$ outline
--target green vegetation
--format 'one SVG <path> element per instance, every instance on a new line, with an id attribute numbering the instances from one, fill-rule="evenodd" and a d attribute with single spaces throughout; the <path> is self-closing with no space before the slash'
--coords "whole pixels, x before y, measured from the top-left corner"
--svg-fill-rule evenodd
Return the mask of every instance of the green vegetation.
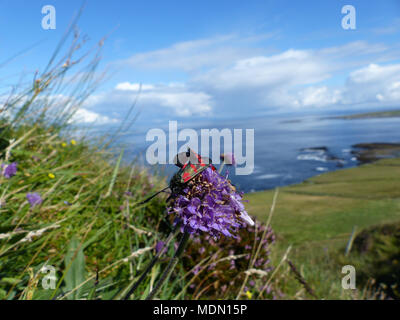
<path id="1" fill-rule="evenodd" d="M 18 163 L 16 174 L 8 178 L 3 173 L 0 177 L 0 299 L 122 299 L 154 255 L 157 242 L 165 239 L 171 228 L 171 220 L 165 220 L 165 196 L 156 198 L 146 205 L 137 205 L 147 196 L 164 187 L 167 181 L 151 175 L 134 163 L 124 165 L 110 152 L 88 141 L 68 139 L 53 127 L 44 128 L 38 123 L 31 125 L 20 125 L 15 129 L 9 129 L 7 135 L 16 139 L 3 152 L 3 164 Z M 164 299 L 202 298 L 247 297 L 253 294 L 248 290 L 238 294 L 245 281 L 258 281 L 258 285 L 262 285 L 259 274 L 251 275 L 247 280 L 245 272 L 251 262 L 257 260 L 258 254 L 253 249 L 264 243 L 260 255 L 266 265 L 270 240 L 262 234 L 263 227 L 258 225 L 257 230 L 251 228 L 241 230 L 241 240 L 222 239 L 217 242 L 205 236 L 191 241 L 188 250 L 169 283 L 164 285 L 158 297 Z M 168 246 L 168 252 L 152 270 L 132 297 L 137 300 L 146 297 L 174 251 L 174 241 Z M 41 281 L 46 274 L 41 271 L 44 266 L 55 267 L 57 280 L 55 289 L 44 289 Z M 37 193 L 42 199 L 41 204 L 31 205 L 27 199 L 27 193 Z M 232 266 L 231 261 L 235 261 L 237 267 L 230 272 L 232 278 L 214 278 L 218 275 L 226 275 L 226 269 Z M 261 277 L 271 276 L 266 271 Z M 189 286 L 193 283 L 197 284 L 194 288 Z M 231 281 L 235 283 L 227 289 Z M 253 289 L 255 295 L 259 290 Z"/>
<path id="2" fill-rule="evenodd" d="M 171 231 L 173 217 L 165 217 L 165 197 L 160 196 L 145 205 L 138 205 L 144 198 L 167 185 L 165 179 L 152 175 L 134 162 L 122 164 L 123 151 L 109 149 L 118 134 L 129 128 L 132 121 L 127 117 L 119 129 L 109 135 L 93 139 L 80 132 L 78 138 L 71 122 L 77 110 L 98 85 L 100 79 L 95 76 L 102 43 L 88 54 L 77 55 L 84 42 L 76 32 L 71 45 L 62 55 L 63 42 L 42 73 L 37 73 L 27 87 L 15 89 L 0 109 L 0 237 L 0 299 L 123 299 L 156 253 L 157 246 Z M 279 298 L 286 299 L 379 298 L 380 288 L 371 282 L 372 278 L 391 286 L 385 293 L 397 298 L 396 279 L 389 274 L 398 272 L 400 204 L 400 159 L 386 159 L 372 164 L 317 176 L 301 184 L 282 188 L 278 194 L 271 191 L 248 194 L 248 211 L 262 222 L 240 230 L 238 238 L 222 238 L 217 242 L 206 234 L 190 240 L 187 251 L 156 297 L 163 299 L 232 299 Z M 160 262 L 152 268 L 131 298 L 142 299 L 151 291 L 174 252 L 179 236 L 173 238 Z M 341 290 L 341 267 L 345 264 L 354 264 L 360 272 L 359 292 Z M 345 248 L 355 225 L 361 232 L 354 238 L 354 248 L 345 255 Z M 55 270 L 55 286 L 48 288 L 51 279 L 44 277 Z M 64 40 L 73 32 L 71 27 Z"/>
<path id="3" fill-rule="evenodd" d="M 110 149 L 117 136 L 129 128 L 136 116 L 131 108 L 121 126 L 109 134 L 95 139 L 74 127 L 72 121 L 78 109 L 95 89 L 103 75 L 98 78 L 97 68 L 102 41 L 91 51 L 81 53 L 84 41 L 72 26 L 43 72 L 33 75 L 33 81 L 26 81 L 27 86 L 15 88 L 0 107 L 0 299 L 124 299 L 156 253 L 160 240 L 165 240 L 172 228 L 172 216 L 166 217 L 165 196 L 160 196 L 143 205 L 138 204 L 147 196 L 165 187 L 165 179 L 152 175 L 136 163 L 122 163 L 123 150 Z M 241 229 L 240 239 L 222 239 L 217 243 L 206 237 L 191 239 L 186 253 L 156 296 L 162 299 L 246 298 L 271 297 L 273 293 L 263 291 L 264 283 L 273 281 L 268 258 L 269 246 L 273 241 L 272 231 L 257 223 L 255 228 Z M 173 254 L 180 235 L 176 235 L 166 248 L 166 253 L 147 275 L 130 298 L 143 300 L 154 287 Z M 63 49 L 64 42 L 74 33 L 71 48 Z M 246 273 L 251 267 L 258 267 L 257 273 Z M 251 289 L 247 288 L 247 282 L 254 283 Z"/>
<path id="4" fill-rule="evenodd" d="M 338 116 L 332 117 L 330 118 L 337 119 L 343 119 L 348 120 L 357 119 L 361 119 L 380 118 L 385 118 L 400 117 L 400 110 L 393 110 L 391 111 L 386 111 L 372 112 L 357 114 L 352 115 Z"/>
<path id="5" fill-rule="evenodd" d="M 0 160 L 2 167 L 0 180 L 0 299 L 99 299 L 110 299 L 131 285 L 137 275 L 153 254 L 156 241 L 165 236 L 160 226 L 165 207 L 162 198 L 153 201 L 145 207 L 136 205 L 144 197 L 165 184 L 164 180 L 151 175 L 144 169 L 134 164 L 122 165 L 120 160 L 109 147 L 118 132 L 94 139 L 88 138 L 81 129 L 78 134 L 71 121 L 79 108 L 98 85 L 103 76 L 96 71 L 103 41 L 87 52 L 81 52 L 86 40 L 72 25 L 44 70 L 33 75 L 33 81 L 20 81 L 28 85 L 21 87 L 15 87 L 2 104 L 0 111 Z M 56 279 L 55 286 L 45 287 L 42 282 L 46 275 Z M 18 170 L 8 175 L 5 169 L 16 164 Z M 65 42 L 71 38 L 71 46 L 64 48 Z M 151 285 L 148 280 L 144 285 L 148 291 Z M 153 271 L 152 277 L 157 276 L 157 270 Z M 123 125 L 131 121 L 127 118 Z M 52 275 L 50 269 L 57 273 Z"/>
<path id="6" fill-rule="evenodd" d="M 141 267 L 143 257 L 130 262 L 119 261 L 137 252 L 138 257 L 153 249 L 154 242 L 161 235 L 154 231 L 154 224 L 159 223 L 164 206 L 158 200 L 145 208 L 141 207 L 132 208 L 134 204 L 145 195 L 160 187 L 165 182 L 149 175 L 146 171 L 135 166 L 116 169 L 112 155 L 103 150 L 90 147 L 84 141 L 74 142 L 61 137 L 51 128 L 44 130 L 38 126 L 18 128 L 18 132 L 10 131 L 10 136 L 17 137 L 17 143 L 5 150 L 11 153 L 9 161 L 18 163 L 17 174 L 10 178 L 1 177 L 1 209 L 0 276 L 14 279 L 16 285 L 5 285 L 0 291 L 3 298 L 11 298 L 20 292 L 24 298 L 50 297 L 55 294 L 55 290 L 34 290 L 35 283 L 42 275 L 40 269 L 44 264 L 51 265 L 60 270 L 66 270 L 70 267 L 72 271 L 65 273 L 65 284 L 64 292 L 69 291 L 84 279 L 91 279 L 99 270 L 101 278 L 108 276 L 126 281 L 134 268 Z M 37 192 L 44 201 L 39 205 L 31 207 L 26 199 L 27 192 Z M 109 281 L 114 288 L 119 284 Z M 77 264 L 75 258 L 82 262 Z M 109 268 L 115 263 L 115 268 Z"/>
<path id="7" fill-rule="evenodd" d="M 380 161 L 355 168 L 337 171 L 316 176 L 300 184 L 281 188 L 271 225 L 277 236 L 277 249 L 275 253 L 275 260 L 280 259 L 284 250 L 290 245 L 294 246 L 289 256 L 297 267 L 301 269 L 304 277 L 314 289 L 320 298 L 361 298 L 353 293 L 347 292 L 341 289 L 341 269 L 343 265 L 355 263 L 354 253 L 344 257 L 345 248 L 355 226 L 357 230 L 386 223 L 396 223 L 400 221 L 400 159 L 386 159 Z M 266 191 L 247 194 L 249 213 L 254 215 L 261 219 L 266 219 L 268 206 L 272 200 L 274 191 Z M 369 261 L 373 260 L 370 256 L 363 264 L 357 263 L 360 272 L 371 268 Z M 364 271 L 361 283 L 356 284 L 361 292 L 367 281 Z M 286 293 L 291 294 L 300 289 L 291 283 Z M 393 250 L 399 252 L 398 246 L 392 246 L 386 250 Z M 368 253 L 373 257 L 373 249 Z"/>

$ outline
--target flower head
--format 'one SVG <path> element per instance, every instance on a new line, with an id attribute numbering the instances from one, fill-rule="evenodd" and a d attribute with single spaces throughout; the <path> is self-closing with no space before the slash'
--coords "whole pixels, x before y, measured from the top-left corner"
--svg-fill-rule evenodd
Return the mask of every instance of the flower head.
<path id="1" fill-rule="evenodd" d="M 3 172 L 4 177 L 8 179 L 15 175 L 17 171 L 17 163 L 15 162 L 12 163 L 8 165 L 6 165 L 2 164 Z"/>
<path id="2" fill-rule="evenodd" d="M 73 139 L 71 140 L 70 141 L 71 145 L 76 145 L 76 141 Z"/>
<path id="3" fill-rule="evenodd" d="M 158 241 L 156 244 L 155 249 L 157 253 L 161 251 L 164 247 L 165 246 L 165 242 L 161 241 Z"/>
<path id="4" fill-rule="evenodd" d="M 182 223 L 181 232 L 186 231 L 192 234 L 198 234 L 203 231 L 208 233 L 214 238 L 219 238 L 221 234 L 230 237 L 235 237 L 235 234 L 239 228 L 244 226 L 244 222 L 254 224 L 241 202 L 242 197 L 236 190 L 228 180 L 210 168 L 207 169 L 190 181 L 184 189 L 173 199 L 173 203 L 169 208 L 169 213 L 175 213 L 178 221 Z"/>
<path id="5" fill-rule="evenodd" d="M 35 193 L 28 193 L 26 196 L 29 203 L 31 207 L 32 208 L 37 205 L 40 205 L 42 203 L 42 199 L 40 195 L 38 193 L 34 192 Z"/>
<path id="6" fill-rule="evenodd" d="M 55 177 L 56 176 L 52 173 L 49 173 L 48 176 L 50 179 L 54 179 Z"/>
<path id="7" fill-rule="evenodd" d="M 62 147 L 66 147 L 68 145 L 64 142 L 62 142 L 61 145 Z"/>

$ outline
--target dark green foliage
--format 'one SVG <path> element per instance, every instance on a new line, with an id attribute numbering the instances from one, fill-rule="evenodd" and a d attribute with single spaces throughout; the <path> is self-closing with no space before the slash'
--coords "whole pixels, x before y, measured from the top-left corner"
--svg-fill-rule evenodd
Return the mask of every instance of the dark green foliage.
<path id="1" fill-rule="evenodd" d="M 370 278 L 374 279 L 377 287 L 385 292 L 390 297 L 400 299 L 400 223 L 394 223 L 392 224 L 387 224 L 371 227 L 364 230 L 357 235 L 354 241 L 353 249 L 353 253 L 360 259 L 357 278 L 365 284 Z"/>
<path id="2" fill-rule="evenodd" d="M 185 271 L 192 270 L 189 279 L 193 277 L 188 293 L 194 297 L 198 297 L 210 299 L 234 299 L 238 293 L 245 279 L 245 272 L 249 269 L 252 259 L 254 259 L 254 264 L 253 268 L 261 271 L 260 274 L 251 274 L 245 286 L 244 292 L 250 291 L 253 295 L 264 291 L 264 297 L 272 297 L 269 291 L 271 288 L 264 287 L 266 281 L 271 274 L 272 266 L 269 259 L 271 245 L 275 240 L 275 236 L 270 228 L 266 231 L 265 238 L 262 238 L 265 230 L 264 226 L 257 222 L 257 228 L 251 226 L 247 226 L 240 231 L 237 238 L 233 238 L 223 237 L 216 241 L 209 236 L 204 234 L 192 241 L 185 254 L 185 258 L 183 262 Z M 255 259 L 255 251 L 261 243 L 261 250 Z"/>

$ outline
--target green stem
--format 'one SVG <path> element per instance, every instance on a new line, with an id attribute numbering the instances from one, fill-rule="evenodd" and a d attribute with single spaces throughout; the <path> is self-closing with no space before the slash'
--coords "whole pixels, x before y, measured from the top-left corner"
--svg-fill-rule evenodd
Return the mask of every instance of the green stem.
<path id="1" fill-rule="evenodd" d="M 173 257 L 170 261 L 154 288 L 150 293 L 146 299 L 147 300 L 152 300 L 156 294 L 157 294 L 162 285 L 169 277 L 175 267 L 185 248 L 187 244 L 190 237 L 190 234 L 187 232 L 185 232 L 182 237 L 180 241 L 179 245 Z"/>
<path id="2" fill-rule="evenodd" d="M 169 235 L 166 241 L 165 242 L 164 246 L 156 255 L 146 268 L 145 270 L 139 279 L 132 287 L 122 300 L 127 300 L 134 292 L 142 282 L 153 267 L 155 265 L 159 258 L 165 251 L 169 244 L 169 243 L 176 234 L 179 226 L 177 225 L 174 229 Z"/>

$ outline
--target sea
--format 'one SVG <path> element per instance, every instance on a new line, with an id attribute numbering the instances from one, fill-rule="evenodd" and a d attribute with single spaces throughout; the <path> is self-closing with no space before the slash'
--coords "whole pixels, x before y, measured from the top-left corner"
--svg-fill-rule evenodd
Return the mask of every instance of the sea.
<path id="1" fill-rule="evenodd" d="M 400 118 L 341 119 L 319 115 L 293 116 L 287 115 L 279 115 L 237 119 L 223 119 L 187 121 L 177 122 L 179 132 L 183 129 L 192 129 L 199 133 L 201 129 L 243 129 L 243 153 L 245 153 L 245 129 L 254 129 L 254 168 L 251 174 L 243 175 L 236 174 L 235 166 L 224 166 L 223 173 L 227 170 L 232 183 L 244 192 L 251 192 L 279 187 L 299 183 L 311 177 L 328 172 L 357 166 L 360 164 L 352 152 L 354 144 L 363 143 L 400 143 Z M 168 141 L 169 120 L 148 126 L 139 124 L 134 125 L 130 130 L 119 135 L 114 147 L 124 148 L 124 160 L 128 163 L 133 160 L 150 170 L 169 177 L 179 168 L 171 164 L 149 164 L 146 160 L 146 151 L 154 142 L 145 140 L 150 129 L 159 128 L 165 132 Z M 205 157 L 212 154 L 202 154 L 200 150 L 196 150 Z"/>

